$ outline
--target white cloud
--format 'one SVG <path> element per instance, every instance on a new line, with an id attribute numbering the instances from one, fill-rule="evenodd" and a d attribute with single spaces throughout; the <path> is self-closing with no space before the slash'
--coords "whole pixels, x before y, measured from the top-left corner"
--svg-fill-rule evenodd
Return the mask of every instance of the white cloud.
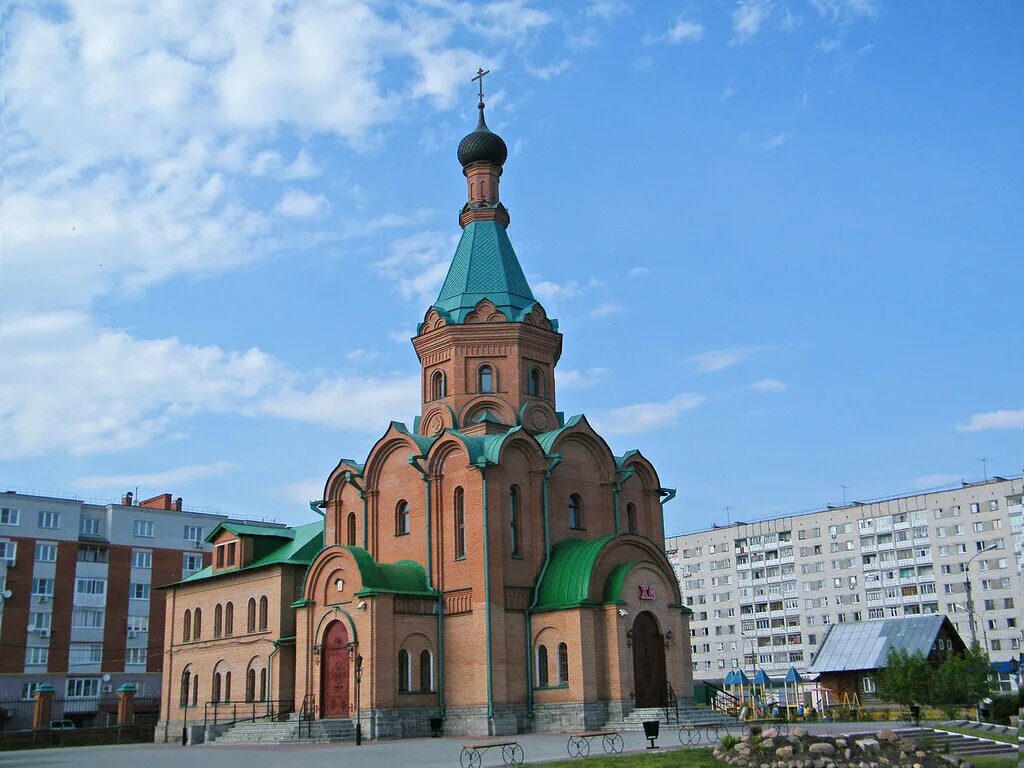
<path id="1" fill-rule="evenodd" d="M 582 283 L 576 280 L 571 280 L 565 283 L 558 283 L 551 281 L 531 281 L 534 294 L 541 302 L 559 301 L 576 298 L 597 287 L 604 285 L 602 281 L 595 277 L 591 277 L 590 279 Z"/>
<path id="2" fill-rule="evenodd" d="M 412 338 L 416 336 L 416 331 L 413 327 L 412 329 L 401 329 L 389 331 L 387 334 L 388 339 L 394 343 L 399 344 L 408 344 Z"/>
<path id="3" fill-rule="evenodd" d="M 382 276 L 391 281 L 395 289 L 404 299 L 417 301 L 420 305 L 434 301 L 447 273 L 456 242 L 452 235 L 434 231 L 427 231 L 396 240 L 391 244 L 388 256 L 373 263 L 373 268 Z"/>
<path id="4" fill-rule="evenodd" d="M 276 495 L 283 500 L 300 505 L 307 505 L 310 500 L 318 500 L 323 496 L 325 482 L 323 477 L 316 476 L 288 483 L 279 488 Z"/>
<path id="5" fill-rule="evenodd" d="M 687 357 L 684 362 L 693 365 L 699 373 L 712 373 L 727 369 L 741 362 L 753 354 L 764 349 L 761 347 L 738 347 L 725 349 L 712 350 Z"/>
<path id="6" fill-rule="evenodd" d="M 778 148 L 784 145 L 791 139 L 791 135 L 787 132 L 780 132 L 766 139 L 761 145 L 763 150 L 770 150 Z"/>
<path id="7" fill-rule="evenodd" d="M 291 163 L 285 164 L 284 160 L 280 154 L 272 150 L 261 150 L 252 160 L 248 169 L 249 173 L 255 176 L 270 176 L 284 180 L 297 180 L 313 178 L 321 174 L 321 169 L 303 147 Z"/>
<path id="8" fill-rule="evenodd" d="M 626 310 L 622 305 L 614 303 L 602 303 L 590 310 L 588 314 L 593 318 L 601 318 L 613 316 L 621 313 Z"/>
<path id="9" fill-rule="evenodd" d="M 353 363 L 362 363 L 371 362 L 379 357 L 380 352 L 375 350 L 370 350 L 363 348 L 357 348 L 346 352 L 345 357 L 346 360 Z"/>
<path id="10" fill-rule="evenodd" d="M 961 475 L 942 473 L 937 473 L 920 476 L 915 478 L 912 483 L 914 488 L 923 489 L 945 486 L 961 482 Z"/>
<path id="11" fill-rule="evenodd" d="M 72 483 L 77 487 L 88 489 L 121 488 L 135 488 L 172 489 L 200 480 L 223 476 L 236 468 L 236 463 L 227 461 L 214 462 L 216 463 L 190 465 L 148 473 L 116 475 L 96 475 L 79 478 Z"/>
<path id="12" fill-rule="evenodd" d="M 551 79 L 561 74 L 572 66 L 572 62 L 568 59 L 562 59 L 544 66 L 534 66 L 524 62 L 524 68 L 530 75 L 546 81 Z"/>
<path id="13" fill-rule="evenodd" d="M 815 44 L 815 48 L 825 53 L 830 53 L 836 50 L 840 47 L 841 43 L 839 39 L 831 37 L 823 37 Z"/>
<path id="14" fill-rule="evenodd" d="M 583 370 L 577 369 L 556 370 L 556 385 L 561 390 L 577 390 L 595 387 L 603 381 L 611 371 L 604 367 L 594 367 Z"/>
<path id="15" fill-rule="evenodd" d="M 257 413 L 341 429 L 371 432 L 378 431 L 392 419 L 413 414 L 418 410 L 420 377 L 416 376 L 377 378 L 339 377 L 323 380 L 309 391 L 289 386 L 262 400 L 254 409 Z"/>
<path id="16" fill-rule="evenodd" d="M 680 17 L 668 31 L 665 36 L 666 41 L 673 44 L 685 42 L 698 42 L 702 39 L 704 31 L 704 26 L 699 22 L 690 20 Z"/>
<path id="17" fill-rule="evenodd" d="M 809 0 L 811 4 L 823 19 L 838 23 L 847 23 L 861 17 L 871 18 L 878 15 L 878 4 L 873 0 Z"/>
<path id="18" fill-rule="evenodd" d="M 633 278 L 645 277 L 651 275 L 651 270 L 644 266 L 635 266 L 628 271 L 628 277 Z"/>
<path id="19" fill-rule="evenodd" d="M 957 424 L 956 429 L 961 432 L 974 432 L 992 430 L 1011 430 L 1024 429 L 1024 409 L 1020 410 L 1002 410 L 975 414 L 970 417 L 966 424 Z"/>
<path id="20" fill-rule="evenodd" d="M 769 393 L 785 391 L 789 388 L 784 382 L 774 379 L 762 379 L 747 386 L 746 389 L 763 393 Z"/>
<path id="21" fill-rule="evenodd" d="M 682 413 L 697 408 L 707 399 L 702 395 L 690 393 L 682 393 L 664 402 L 640 403 L 621 407 L 597 413 L 592 420 L 598 431 L 610 435 L 637 434 L 655 429 L 674 425 Z"/>
<path id="22" fill-rule="evenodd" d="M 759 34 L 762 26 L 771 14 L 773 10 L 773 4 L 767 0 L 740 0 L 731 13 L 733 25 L 733 34 L 732 43 L 737 44 L 743 44 L 750 41 Z"/>
<path id="23" fill-rule="evenodd" d="M 276 210 L 282 215 L 291 218 L 304 219 L 321 215 L 329 210 L 330 205 L 325 196 L 321 194 L 312 194 L 296 189 L 287 189 L 283 194 Z"/>
<path id="24" fill-rule="evenodd" d="M 587 16 L 597 17 L 607 22 L 614 20 L 618 16 L 624 14 L 630 11 L 630 6 L 620 0 L 596 0 L 588 5 L 586 12 Z"/>
<path id="25" fill-rule="evenodd" d="M 723 89 L 720 97 L 722 101 L 726 101 L 736 94 L 736 89 L 731 85 L 726 85 Z"/>

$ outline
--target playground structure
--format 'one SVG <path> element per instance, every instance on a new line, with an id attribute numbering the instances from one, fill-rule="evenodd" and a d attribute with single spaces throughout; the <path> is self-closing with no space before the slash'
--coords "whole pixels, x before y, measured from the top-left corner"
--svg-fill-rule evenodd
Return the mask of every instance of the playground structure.
<path id="1" fill-rule="evenodd" d="M 724 677 L 722 688 L 712 687 L 716 694 L 707 697 L 709 705 L 746 723 L 761 722 L 767 724 L 779 721 L 790 722 L 833 717 L 841 710 L 846 717 L 855 717 L 861 709 L 861 703 L 856 693 L 838 695 L 828 688 L 803 678 L 792 666 L 781 682 L 775 681 L 762 669 L 756 671 L 752 681 L 743 670 L 732 670 Z"/>

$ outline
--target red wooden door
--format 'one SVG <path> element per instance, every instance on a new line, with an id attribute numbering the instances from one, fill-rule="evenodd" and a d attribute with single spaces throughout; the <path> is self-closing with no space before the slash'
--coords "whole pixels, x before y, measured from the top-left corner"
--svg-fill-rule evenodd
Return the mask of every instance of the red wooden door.
<path id="1" fill-rule="evenodd" d="M 657 623 L 651 613 L 644 611 L 639 614 L 634 622 L 632 635 L 635 699 L 637 708 L 663 706 L 666 674 L 664 639 L 658 629 Z"/>
<path id="2" fill-rule="evenodd" d="M 321 717 L 326 719 L 331 718 L 344 718 L 349 716 L 349 681 L 350 657 L 348 632 L 342 621 L 335 621 L 329 625 L 325 633 L 321 656 Z"/>

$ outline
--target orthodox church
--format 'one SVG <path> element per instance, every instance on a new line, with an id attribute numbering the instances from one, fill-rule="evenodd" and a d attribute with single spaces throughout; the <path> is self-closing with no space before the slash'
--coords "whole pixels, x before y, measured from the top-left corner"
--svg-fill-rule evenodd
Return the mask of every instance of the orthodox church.
<path id="1" fill-rule="evenodd" d="M 333 720 L 359 719 L 370 739 L 426 735 L 430 718 L 443 718 L 444 733 L 486 735 L 598 727 L 635 709 L 693 695 L 688 613 L 664 550 L 663 505 L 675 492 L 663 488 L 653 465 L 635 449 L 616 456 L 583 415 L 566 419 L 556 406 L 556 369 L 563 341 L 558 325 L 532 293 L 507 232 L 511 219 L 498 191 L 508 150 L 502 138 L 487 128 L 481 92 L 478 125 L 458 145 L 457 155 L 467 181 L 467 200 L 459 215 L 462 234 L 440 293 L 411 340 L 421 366 L 421 412 L 411 429 L 393 421 L 362 462 L 343 458 L 326 480 L 322 501 L 315 505 L 323 520 L 295 528 L 226 522 L 211 533 L 213 565 L 168 588 L 161 733 L 177 739 L 182 724 L 195 723 L 230 701 Z"/>

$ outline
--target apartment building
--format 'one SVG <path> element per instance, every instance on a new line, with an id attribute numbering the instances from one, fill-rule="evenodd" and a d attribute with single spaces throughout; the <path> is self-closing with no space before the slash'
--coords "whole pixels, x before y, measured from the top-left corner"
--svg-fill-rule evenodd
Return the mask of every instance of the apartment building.
<path id="1" fill-rule="evenodd" d="M 830 624 L 924 614 L 946 614 L 968 644 L 973 633 L 995 661 L 1007 661 L 1021 653 L 1022 607 L 1022 479 L 999 477 L 946 490 L 931 491 L 754 522 L 733 524 L 666 538 L 666 548 L 687 605 L 692 608 L 691 643 L 695 679 L 719 679 L 729 668 L 783 673 L 792 665 L 803 673 Z M 973 613 L 968 612 L 967 576 L 971 584 Z"/>
<path id="2" fill-rule="evenodd" d="M 226 518 L 222 515 L 184 510 L 181 499 L 165 494 L 137 503 L 128 492 L 118 504 L 93 504 L 70 498 L 59 498 L 6 491 L 0 498 L 0 700 L 31 699 L 35 685 L 45 682 L 55 687 L 59 698 L 93 700 L 127 682 L 137 684 L 140 698 L 157 698 L 160 688 L 166 594 L 156 588 L 197 572 L 210 563 L 210 547 L 203 538 Z"/>

